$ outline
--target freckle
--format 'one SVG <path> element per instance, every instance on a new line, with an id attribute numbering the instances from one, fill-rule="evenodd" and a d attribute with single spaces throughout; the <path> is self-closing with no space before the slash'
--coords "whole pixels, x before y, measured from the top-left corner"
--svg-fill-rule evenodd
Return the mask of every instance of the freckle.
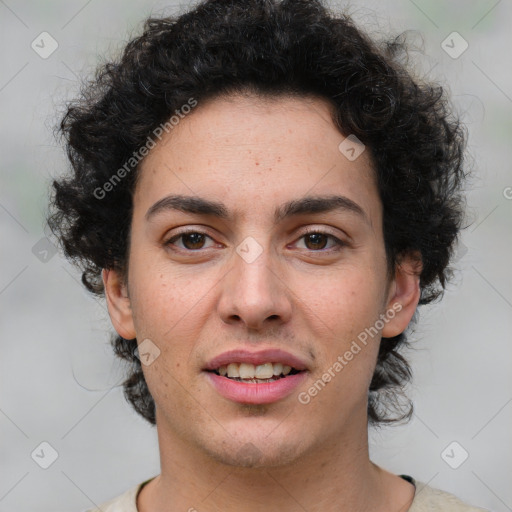
<path id="1" fill-rule="evenodd" d="M 180 367 L 180 363 L 177 363 L 176 367 L 177 366 L 178 369 Z"/>

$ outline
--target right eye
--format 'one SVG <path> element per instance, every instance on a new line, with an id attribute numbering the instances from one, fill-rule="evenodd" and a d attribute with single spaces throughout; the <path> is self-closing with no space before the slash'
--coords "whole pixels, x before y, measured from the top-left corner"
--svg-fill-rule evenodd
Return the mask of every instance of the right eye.
<path id="1" fill-rule="evenodd" d="M 187 251 L 197 251 L 204 248 L 204 243 L 207 238 L 213 240 L 211 237 L 204 233 L 196 231 L 189 230 L 176 234 L 164 243 L 165 246 L 175 246 L 175 241 L 182 239 L 182 247 L 178 246 L 179 249 Z"/>

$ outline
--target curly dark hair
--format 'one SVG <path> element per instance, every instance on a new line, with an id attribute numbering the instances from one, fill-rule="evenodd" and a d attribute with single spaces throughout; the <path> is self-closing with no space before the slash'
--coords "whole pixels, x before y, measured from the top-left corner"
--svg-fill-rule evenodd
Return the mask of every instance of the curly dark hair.
<path id="1" fill-rule="evenodd" d="M 401 60 L 410 51 L 403 36 L 377 43 L 356 26 L 348 14 L 332 12 L 318 0 L 207 0 L 178 16 L 146 19 L 142 35 L 132 39 L 117 58 L 98 67 L 94 78 L 85 84 L 80 98 L 70 103 L 58 129 L 64 139 L 72 173 L 53 181 L 48 223 L 67 256 L 82 270 L 82 282 L 93 294 L 104 295 L 101 269 L 114 269 L 126 276 L 133 194 L 137 176 L 137 165 L 112 187 L 106 200 L 97 193 L 163 123 L 192 98 L 199 102 L 233 93 L 254 92 L 262 96 L 314 96 L 327 99 L 332 106 L 333 122 L 343 135 L 355 134 L 371 151 L 383 207 L 383 233 L 390 274 L 405 253 L 421 254 L 420 304 L 427 304 L 441 296 L 452 273 L 449 264 L 464 216 L 463 184 L 466 174 L 463 163 L 466 134 L 442 87 L 414 77 Z M 382 340 L 368 398 L 368 418 L 371 425 L 410 419 L 413 405 L 404 394 L 404 387 L 411 377 L 410 365 L 398 350 L 408 344 L 405 333 Z M 123 385 L 126 398 L 145 419 L 155 425 L 155 403 L 147 387 L 135 349 L 138 342 L 113 335 L 112 342 L 116 355 L 128 362 L 130 372 Z"/>

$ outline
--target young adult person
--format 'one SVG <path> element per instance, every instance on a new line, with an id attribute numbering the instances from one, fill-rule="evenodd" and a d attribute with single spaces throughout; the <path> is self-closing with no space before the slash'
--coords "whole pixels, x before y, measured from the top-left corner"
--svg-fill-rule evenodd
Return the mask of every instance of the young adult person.
<path id="1" fill-rule="evenodd" d="M 84 285 L 95 294 L 104 295 L 115 331 L 113 342 L 116 353 L 132 365 L 123 387 L 135 410 L 157 428 L 162 472 L 100 507 L 103 512 L 252 511 L 330 511 L 419 512 L 425 510 L 467 511 L 478 510 L 409 476 L 393 474 L 371 462 L 368 451 L 368 426 L 410 417 L 411 408 L 396 406 L 411 371 L 400 350 L 406 343 L 406 331 L 417 308 L 441 295 L 449 274 L 449 262 L 463 218 L 464 134 L 441 88 L 415 79 L 398 61 L 406 48 L 399 38 L 382 45 L 372 40 L 347 17 L 311 0 L 209 0 L 176 18 L 149 19 L 142 35 L 129 42 L 119 60 L 105 65 L 80 99 L 70 105 L 61 124 L 73 173 L 54 181 L 53 213 L 49 223 L 60 238 L 68 257 L 82 264 Z"/>

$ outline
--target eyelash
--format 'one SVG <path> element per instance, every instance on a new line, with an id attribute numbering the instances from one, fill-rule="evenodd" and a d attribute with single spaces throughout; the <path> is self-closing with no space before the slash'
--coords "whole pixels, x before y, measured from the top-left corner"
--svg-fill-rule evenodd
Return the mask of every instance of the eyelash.
<path id="1" fill-rule="evenodd" d="M 326 252 L 333 252 L 339 250 L 347 244 L 327 231 L 318 230 L 313 228 L 305 232 L 300 236 L 298 240 L 310 235 L 315 234 L 323 235 L 333 240 L 335 244 L 336 248 L 327 249 L 311 250 L 311 252 L 315 252 L 319 253 Z M 202 235 L 213 240 L 207 233 L 201 231 L 193 230 L 187 230 L 174 235 L 171 238 L 164 242 L 164 246 L 170 246 L 174 245 L 174 242 L 187 235 L 191 234 L 195 234 Z M 199 252 L 203 249 L 195 249 L 197 250 L 182 248 L 178 248 L 179 251 L 184 251 L 190 253 Z"/>

